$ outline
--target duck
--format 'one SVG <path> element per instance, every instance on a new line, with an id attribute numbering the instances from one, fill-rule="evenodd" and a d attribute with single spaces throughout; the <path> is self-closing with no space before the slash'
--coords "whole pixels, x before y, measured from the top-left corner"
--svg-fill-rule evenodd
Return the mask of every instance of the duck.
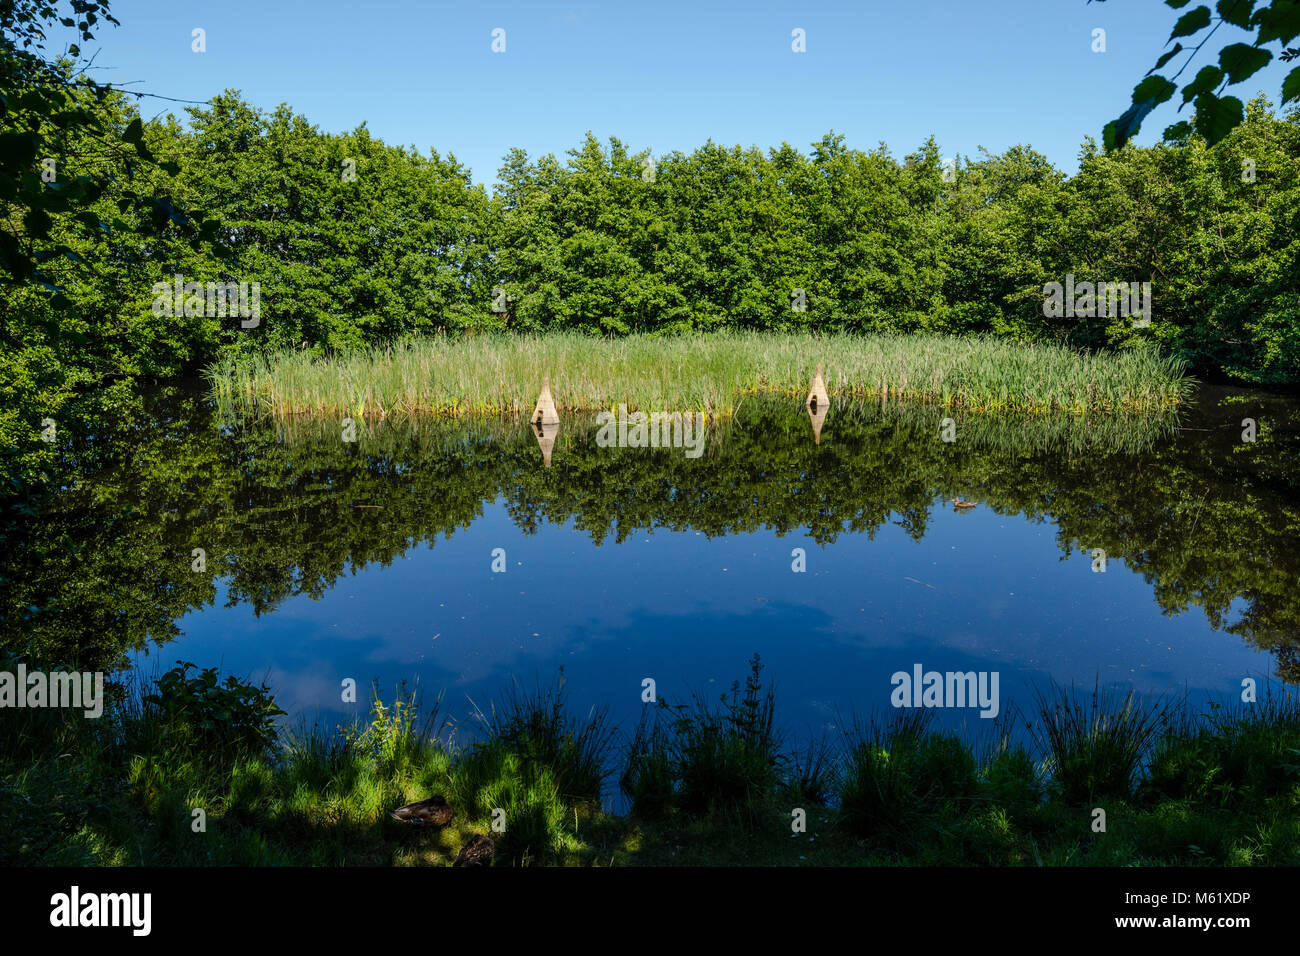
<path id="1" fill-rule="evenodd" d="M 487 836 L 480 834 L 476 834 L 463 846 L 452 866 L 457 867 L 484 866 L 490 865 L 494 857 L 495 849 L 493 841 Z"/>
<path id="2" fill-rule="evenodd" d="M 964 500 L 959 496 L 953 500 L 954 509 L 967 509 L 976 507 L 978 503 Z"/>
<path id="3" fill-rule="evenodd" d="M 440 794 L 430 798 L 400 807 L 390 812 L 390 816 L 399 822 L 419 826 L 429 825 L 440 827 L 447 825 L 453 819 L 454 811 Z"/>

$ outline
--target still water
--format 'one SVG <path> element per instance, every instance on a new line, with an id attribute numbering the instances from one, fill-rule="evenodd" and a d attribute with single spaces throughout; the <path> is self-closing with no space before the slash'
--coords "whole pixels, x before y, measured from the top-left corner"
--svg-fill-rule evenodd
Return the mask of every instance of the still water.
<path id="1" fill-rule="evenodd" d="M 1299 678 L 1300 409 L 1281 397 L 1203 388 L 1194 407 L 1162 422 L 1101 418 L 1074 422 L 956 417 L 956 442 L 940 439 L 940 409 L 835 405 L 817 426 L 796 402 L 746 402 L 735 421 L 711 426 L 698 459 L 676 449 L 600 448 L 591 419 L 570 418 L 541 439 L 525 421 L 365 423 L 348 443 L 335 423 L 223 422 L 196 393 L 159 393 L 129 429 L 83 441 L 67 459 L 67 487 L 8 524 L 0 584 L 7 608 L 28 608 L 4 621 L 6 647 L 49 660 L 160 672 L 180 659 L 269 683 L 292 718 L 332 726 L 364 715 L 372 684 L 389 700 L 400 681 L 413 682 L 471 737 L 475 720 L 516 679 L 527 689 L 562 675 L 573 707 L 608 705 L 615 723 L 629 731 L 642 711 L 646 678 L 670 702 L 724 693 L 756 652 L 777 689 L 778 721 L 798 740 L 892 708 L 893 674 L 926 671 L 996 674 L 1003 719 L 1050 682 L 1202 698 L 1238 695 L 1244 678 L 1293 686 Z M 978 731 L 991 723 L 972 705 L 935 711 L 940 725 Z M 343 703 L 341 685 L 356 680 L 359 703 Z M 1254 441 L 1243 441 L 1243 419 L 1256 421 Z"/>

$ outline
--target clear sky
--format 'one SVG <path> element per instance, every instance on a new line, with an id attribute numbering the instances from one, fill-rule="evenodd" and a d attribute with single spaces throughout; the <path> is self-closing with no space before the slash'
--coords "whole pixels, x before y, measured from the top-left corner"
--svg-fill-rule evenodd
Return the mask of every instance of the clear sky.
<path id="1" fill-rule="evenodd" d="M 708 141 L 768 148 L 786 141 L 803 150 L 833 127 L 854 148 L 871 149 L 883 140 L 900 157 L 935 135 L 944 156 L 1030 144 L 1070 173 L 1085 135 L 1100 139 L 1103 125 L 1130 105 L 1132 88 L 1160 55 L 1178 14 L 1159 0 L 774 0 L 726 3 L 703 0 L 532 0 L 528 2 L 397 0 L 367 3 L 354 0 L 115 0 L 111 7 L 123 26 L 104 29 L 84 52 L 98 51 L 96 77 L 158 94 L 202 101 L 229 87 L 265 110 L 285 102 L 322 129 L 341 133 L 362 124 L 388 143 L 453 153 L 490 187 L 508 147 L 561 156 L 590 130 L 603 140 L 614 134 L 633 150 L 689 151 Z M 1262 90 L 1276 103 L 1288 65 L 1275 62 L 1231 92 L 1245 100 Z M 1149 118 L 1137 143 L 1152 144 L 1177 116 L 1178 95 Z M 1179 81 L 1216 60 L 1219 41 L 1238 42 L 1247 34 L 1225 25 Z M 184 107 L 148 99 L 141 101 L 145 118 Z M 191 30 L 206 30 L 206 53 L 193 53 Z M 793 29 L 805 30 L 807 53 L 791 52 Z M 492 53 L 493 29 L 505 29 L 506 52 Z M 1095 28 L 1106 30 L 1106 52 L 1092 52 Z"/>

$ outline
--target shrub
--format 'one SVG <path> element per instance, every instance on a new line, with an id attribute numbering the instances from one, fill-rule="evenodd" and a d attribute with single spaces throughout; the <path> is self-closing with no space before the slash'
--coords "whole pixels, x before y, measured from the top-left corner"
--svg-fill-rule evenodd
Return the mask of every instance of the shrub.
<path id="1" fill-rule="evenodd" d="M 1040 801 L 1041 791 L 1033 758 L 1022 746 L 1011 747 L 1007 746 L 1001 748 L 986 764 L 982 772 L 985 794 L 990 803 L 1004 808 L 1011 813 L 1022 813 L 1037 805 Z"/>
<path id="2" fill-rule="evenodd" d="M 179 666 L 158 677 L 156 691 L 144 697 L 146 724 L 158 737 L 159 751 L 188 755 L 204 762 L 227 765 L 239 756 L 255 756 L 271 748 L 277 738 L 275 718 L 285 713 L 275 703 L 266 685 L 256 686 L 229 675 L 223 683 L 218 681 L 216 668 L 207 668 L 192 676 L 188 673 L 197 666 L 187 662 L 178 662 Z"/>

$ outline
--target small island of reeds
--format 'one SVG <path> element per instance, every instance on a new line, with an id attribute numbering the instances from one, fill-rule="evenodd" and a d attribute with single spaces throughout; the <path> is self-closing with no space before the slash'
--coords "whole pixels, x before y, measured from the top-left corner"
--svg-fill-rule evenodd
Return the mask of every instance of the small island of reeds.
<path id="1" fill-rule="evenodd" d="M 806 395 L 814 369 L 821 365 L 830 397 L 919 403 L 977 412 L 1079 415 L 1097 412 L 1162 413 L 1185 402 L 1193 386 L 1180 359 L 1151 350 L 1088 352 L 1053 345 L 1020 343 L 994 337 L 755 333 L 719 333 L 672 336 L 632 335 L 615 339 L 573 333 L 410 337 L 388 346 L 322 356 L 296 350 L 226 357 L 208 370 L 213 395 L 224 412 L 250 415 L 378 418 L 420 415 L 487 415 L 531 411 L 544 376 L 560 412 L 611 408 L 620 402 L 639 409 L 708 409 L 726 419 L 748 395 Z"/>

